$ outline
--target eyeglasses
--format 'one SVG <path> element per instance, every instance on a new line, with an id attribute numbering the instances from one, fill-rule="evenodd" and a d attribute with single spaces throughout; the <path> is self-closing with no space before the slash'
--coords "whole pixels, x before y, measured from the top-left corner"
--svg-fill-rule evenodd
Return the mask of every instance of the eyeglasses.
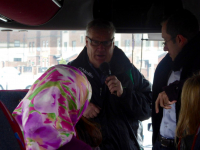
<path id="1" fill-rule="evenodd" d="M 99 46 L 101 44 L 104 46 L 110 46 L 112 44 L 114 37 L 110 40 L 108 41 L 100 41 L 102 42 L 94 40 L 93 40 L 87 36 L 86 36 L 89 40 L 92 46 Z"/>
<path id="2" fill-rule="evenodd" d="M 170 39 L 166 41 L 165 40 L 162 44 L 164 45 L 162 46 L 166 46 L 167 43 L 172 40 L 176 38 L 177 37 L 175 37 Z"/>

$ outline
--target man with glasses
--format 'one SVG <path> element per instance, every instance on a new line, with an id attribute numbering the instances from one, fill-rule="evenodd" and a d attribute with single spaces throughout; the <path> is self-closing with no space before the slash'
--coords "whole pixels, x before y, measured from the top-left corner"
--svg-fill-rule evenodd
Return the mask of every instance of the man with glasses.
<path id="1" fill-rule="evenodd" d="M 153 150 L 176 150 L 176 145 L 175 141 L 176 135 L 175 133 L 181 104 L 180 97 L 182 89 L 183 84 L 186 79 L 196 73 L 200 71 L 200 47 L 199 43 L 200 39 L 199 27 L 198 22 L 196 18 L 192 13 L 187 10 L 180 10 L 174 14 L 166 21 L 162 25 L 162 37 L 164 40 L 164 51 L 168 51 L 168 53 L 159 64 L 156 69 L 154 77 L 153 88 L 152 116 L 153 132 Z"/>
<path id="2" fill-rule="evenodd" d="M 151 98 L 151 87 L 149 83 L 137 69 L 131 64 L 129 60 L 126 56 L 124 52 L 114 45 L 114 40 L 115 28 L 112 23 L 100 19 L 91 21 L 87 26 L 86 31 L 86 46 L 79 55 L 76 59 L 69 63 L 69 64 L 78 68 L 83 72 L 84 72 L 91 84 L 92 88 L 92 97 L 90 102 L 83 116 L 96 122 L 101 125 L 101 130 L 103 139 L 99 149 L 103 150 L 139 150 L 140 146 L 137 140 L 137 133 L 139 122 L 149 118 L 151 114 L 150 110 Z M 103 62 L 107 62 L 109 64 L 111 73 L 112 75 L 108 76 L 104 75 L 99 68 Z"/>

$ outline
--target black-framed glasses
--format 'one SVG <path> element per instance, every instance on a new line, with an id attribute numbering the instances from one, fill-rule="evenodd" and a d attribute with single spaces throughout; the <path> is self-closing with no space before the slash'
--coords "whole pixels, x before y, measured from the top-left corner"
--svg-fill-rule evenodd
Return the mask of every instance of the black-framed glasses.
<path id="1" fill-rule="evenodd" d="M 172 40 L 176 38 L 177 37 L 174 37 L 170 39 L 166 41 L 165 40 L 162 44 L 164 45 L 162 46 L 166 46 L 167 43 Z"/>
<path id="2" fill-rule="evenodd" d="M 111 40 L 107 41 L 99 41 L 93 40 L 87 36 L 86 36 L 89 40 L 92 46 L 99 46 L 101 44 L 104 46 L 110 46 L 112 43 L 114 39 L 114 36 Z"/>

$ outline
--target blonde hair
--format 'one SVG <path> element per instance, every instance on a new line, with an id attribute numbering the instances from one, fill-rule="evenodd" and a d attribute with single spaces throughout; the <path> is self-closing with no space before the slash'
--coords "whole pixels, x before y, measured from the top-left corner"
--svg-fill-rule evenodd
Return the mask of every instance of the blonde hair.
<path id="1" fill-rule="evenodd" d="M 188 135 L 191 135 L 196 133 L 198 126 L 200 123 L 200 74 L 196 74 L 198 75 L 194 75 L 190 78 L 188 78 L 184 84 L 182 91 L 181 98 L 181 108 L 179 116 L 179 119 L 176 130 L 176 136 L 180 138 L 182 138 Z"/>

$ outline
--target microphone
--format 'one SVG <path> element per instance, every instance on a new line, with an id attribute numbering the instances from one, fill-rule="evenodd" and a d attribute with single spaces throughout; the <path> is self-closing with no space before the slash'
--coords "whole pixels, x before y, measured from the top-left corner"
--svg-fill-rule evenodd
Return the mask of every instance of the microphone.
<path id="1" fill-rule="evenodd" d="M 103 62 L 100 66 L 99 68 L 102 72 L 104 75 L 108 77 L 109 76 L 111 76 L 111 73 L 109 64 L 107 62 Z"/>
<path id="2" fill-rule="evenodd" d="M 106 77 L 111 76 L 111 72 L 109 64 L 107 62 L 103 62 L 100 66 L 99 68 Z M 117 91 L 114 91 L 114 95 L 117 95 Z"/>

